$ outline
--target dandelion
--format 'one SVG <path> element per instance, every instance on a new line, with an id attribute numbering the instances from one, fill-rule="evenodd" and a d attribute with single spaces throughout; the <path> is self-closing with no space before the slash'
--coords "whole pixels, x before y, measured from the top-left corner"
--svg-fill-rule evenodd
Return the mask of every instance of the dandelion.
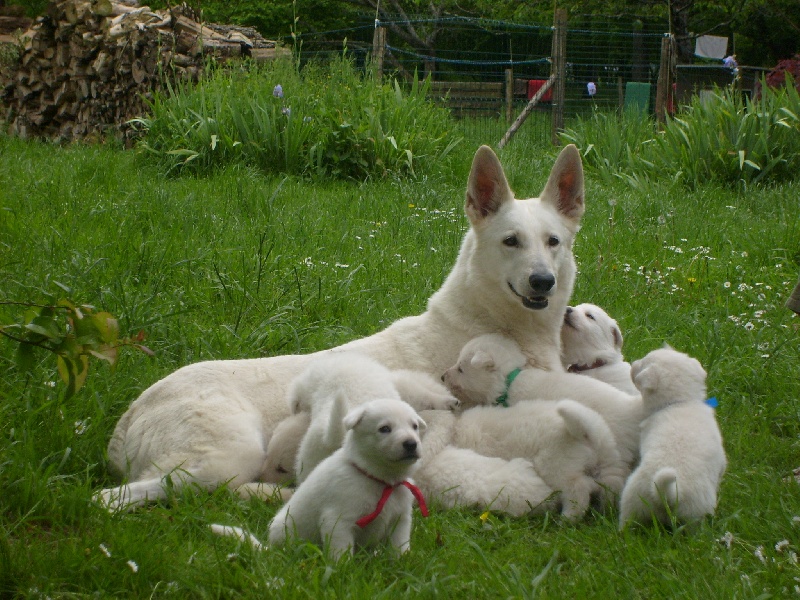
<path id="1" fill-rule="evenodd" d="M 101 543 L 98 547 L 101 552 L 108 558 L 111 558 L 111 553 L 105 545 Z"/>
<path id="2" fill-rule="evenodd" d="M 664 215 L 659 215 L 657 219 L 658 224 L 661 225 L 665 225 L 667 221 L 666 222 L 666 217 L 662 216 Z"/>
<path id="3" fill-rule="evenodd" d="M 727 289 L 731 287 L 731 282 L 727 281 L 725 283 L 724 281 L 723 287 Z"/>
<path id="4" fill-rule="evenodd" d="M 76 435 L 82 435 L 87 430 L 88 426 L 87 422 L 83 420 L 79 420 L 75 422 L 74 429 Z"/>
<path id="5" fill-rule="evenodd" d="M 128 560 L 126 564 L 130 568 L 133 573 L 137 573 L 139 569 L 137 563 L 132 560 Z"/>
<path id="6" fill-rule="evenodd" d="M 273 92 L 273 96 L 279 98 L 283 98 L 284 94 L 283 89 L 281 84 L 278 84 L 274 87 Z"/>
<path id="7" fill-rule="evenodd" d="M 490 511 L 486 511 L 480 515 L 480 519 L 482 523 L 482 524 L 486 524 L 490 516 Z"/>
<path id="8" fill-rule="evenodd" d="M 413 208 L 411 209 L 415 208 L 415 205 L 413 203 L 409 203 L 408 206 L 408 208 Z"/>
<path id="9" fill-rule="evenodd" d="M 687 278 L 688 283 L 693 284 L 697 282 L 697 279 L 693 277 L 688 277 L 690 278 Z"/>
<path id="10" fill-rule="evenodd" d="M 744 329 L 748 331 L 752 331 L 755 327 L 753 323 L 748 321 L 744 326 Z"/>

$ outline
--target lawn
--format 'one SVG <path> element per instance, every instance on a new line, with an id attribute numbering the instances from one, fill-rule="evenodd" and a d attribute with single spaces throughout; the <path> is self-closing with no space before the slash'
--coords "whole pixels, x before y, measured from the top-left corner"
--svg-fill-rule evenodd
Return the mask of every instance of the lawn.
<path id="1" fill-rule="evenodd" d="M 212 493 L 178 493 L 170 502 L 131 513 L 111 515 L 91 504 L 92 492 L 113 482 L 106 470 L 105 448 L 117 419 L 142 390 L 180 366 L 199 360 L 267 356 L 324 349 L 379 330 L 399 317 L 420 313 L 451 267 L 467 225 L 462 208 L 469 163 L 477 144 L 497 142 L 469 135 L 444 165 L 412 178 L 314 182 L 300 177 L 267 176 L 245 166 L 225 166 L 206 176 L 167 177 L 132 153 L 109 146 L 59 146 L 0 138 L 0 324 L 13 323 L 24 310 L 13 302 L 43 303 L 50 294 L 107 310 L 118 318 L 122 335 L 143 335 L 154 356 L 125 348 L 115 368 L 94 360 L 84 387 L 67 399 L 52 356 L 42 351 L 32 372 L 17 369 L 14 341 L 0 339 L 0 597 L 170 597 L 531 598 L 756 598 L 797 596 L 800 592 L 800 489 L 791 472 L 800 465 L 800 319 L 783 306 L 800 272 L 800 182 L 733 188 L 710 183 L 688 190 L 667 178 L 633 187 L 587 170 L 587 213 L 575 248 L 580 270 L 572 301 L 601 304 L 620 324 L 631 361 L 666 342 L 698 358 L 707 369 L 729 460 L 716 516 L 694 530 L 639 527 L 617 532 L 616 513 L 592 514 L 579 524 L 563 524 L 556 516 L 513 519 L 469 510 L 441 510 L 432 498 L 430 518 L 415 518 L 411 552 L 397 560 L 383 549 L 331 564 L 313 545 L 297 545 L 261 552 L 208 531 L 214 521 L 242 525 L 263 539 L 277 505 L 241 500 L 225 488 Z M 521 134 L 499 154 L 518 197 L 538 195 L 557 151 L 530 142 Z"/>

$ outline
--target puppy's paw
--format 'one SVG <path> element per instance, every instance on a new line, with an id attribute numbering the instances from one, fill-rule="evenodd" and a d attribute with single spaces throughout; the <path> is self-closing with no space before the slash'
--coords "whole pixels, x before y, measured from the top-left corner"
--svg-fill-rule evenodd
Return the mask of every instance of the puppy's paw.
<path id="1" fill-rule="evenodd" d="M 462 407 L 460 400 L 453 396 L 448 394 L 448 395 L 439 396 L 431 399 L 429 408 L 433 410 L 442 410 L 455 411 Z"/>

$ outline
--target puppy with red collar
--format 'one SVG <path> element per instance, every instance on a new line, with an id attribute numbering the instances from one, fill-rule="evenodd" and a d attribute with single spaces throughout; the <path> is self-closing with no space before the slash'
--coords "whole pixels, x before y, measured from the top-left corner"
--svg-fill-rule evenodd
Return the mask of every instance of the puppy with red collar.
<path id="1" fill-rule="evenodd" d="M 617 322 L 598 306 L 585 303 L 572 307 L 567 307 L 561 332 L 562 352 L 562 363 L 567 371 L 587 375 L 611 385 L 631 395 L 639 394 L 631 378 L 631 364 L 625 361 L 622 353 L 623 337 Z"/>
<path id="2" fill-rule="evenodd" d="M 422 514 L 427 516 L 427 510 L 421 493 L 409 478 L 421 454 L 420 432 L 427 426 L 410 405 L 398 399 L 376 399 L 360 405 L 348 412 L 343 421 L 346 432 L 343 446 L 316 466 L 274 518 L 269 529 L 269 545 L 281 544 L 288 540 L 301 539 L 326 546 L 331 557 L 335 559 L 347 552 L 352 554 L 357 547 L 369 546 L 388 541 L 400 554 L 409 550 L 412 521 L 412 504 L 416 497 Z"/>

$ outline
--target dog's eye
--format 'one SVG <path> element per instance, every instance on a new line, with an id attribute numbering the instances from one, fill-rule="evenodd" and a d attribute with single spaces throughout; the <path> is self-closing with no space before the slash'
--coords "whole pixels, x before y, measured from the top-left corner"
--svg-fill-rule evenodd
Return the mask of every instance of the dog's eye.
<path id="1" fill-rule="evenodd" d="M 516 235 L 510 235 L 503 239 L 503 244 L 509 247 L 518 247 L 520 244 L 518 239 Z"/>
<path id="2" fill-rule="evenodd" d="M 419 427 L 417 423 L 413 423 L 412 426 L 415 431 L 419 429 L 417 428 Z"/>
<path id="3" fill-rule="evenodd" d="M 594 316 L 592 314 L 588 313 L 586 313 L 586 317 L 591 320 L 596 320 Z"/>
<path id="4" fill-rule="evenodd" d="M 289 471 L 281 466 L 278 466 L 276 469 L 277 472 L 281 474 L 288 474 L 289 472 Z"/>
<path id="5" fill-rule="evenodd" d="M 392 430 L 390 426 L 386 425 L 385 425 L 381 427 L 380 427 L 378 431 L 381 433 L 386 434 L 391 433 Z"/>
<path id="6" fill-rule="evenodd" d="M 553 247 L 558 246 L 560 243 L 560 239 L 556 236 L 550 236 L 548 240 L 548 246 Z"/>

